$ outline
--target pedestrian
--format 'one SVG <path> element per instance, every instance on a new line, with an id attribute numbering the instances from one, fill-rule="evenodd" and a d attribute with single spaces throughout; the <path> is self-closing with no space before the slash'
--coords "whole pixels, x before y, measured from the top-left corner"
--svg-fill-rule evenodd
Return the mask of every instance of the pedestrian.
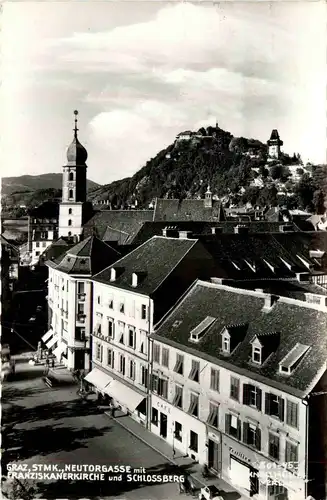
<path id="1" fill-rule="evenodd" d="M 111 414 L 112 418 L 115 418 L 115 413 L 116 409 L 114 405 L 112 403 L 111 410 Z"/>

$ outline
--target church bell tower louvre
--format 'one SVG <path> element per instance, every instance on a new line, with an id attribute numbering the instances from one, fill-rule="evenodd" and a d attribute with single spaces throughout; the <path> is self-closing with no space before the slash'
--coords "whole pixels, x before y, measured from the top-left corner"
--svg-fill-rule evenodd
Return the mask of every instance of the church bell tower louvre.
<path id="1" fill-rule="evenodd" d="M 75 118 L 74 135 L 73 140 L 67 150 L 67 163 L 63 166 L 62 189 L 62 199 L 59 210 L 59 237 L 81 237 L 85 216 L 87 193 L 87 167 L 86 162 L 88 155 L 86 150 L 83 145 L 79 142 L 78 137 L 77 119 L 78 111 L 74 111 Z"/>

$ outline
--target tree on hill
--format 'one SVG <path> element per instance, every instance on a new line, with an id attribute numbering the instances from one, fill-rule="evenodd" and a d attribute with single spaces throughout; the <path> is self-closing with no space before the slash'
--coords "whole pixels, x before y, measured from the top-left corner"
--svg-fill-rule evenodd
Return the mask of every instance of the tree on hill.
<path id="1" fill-rule="evenodd" d="M 324 192 L 320 189 L 317 190 L 313 192 L 313 198 L 312 202 L 315 210 L 315 213 L 319 215 L 324 213 L 325 211 L 325 205 L 324 207 L 325 197 Z"/>

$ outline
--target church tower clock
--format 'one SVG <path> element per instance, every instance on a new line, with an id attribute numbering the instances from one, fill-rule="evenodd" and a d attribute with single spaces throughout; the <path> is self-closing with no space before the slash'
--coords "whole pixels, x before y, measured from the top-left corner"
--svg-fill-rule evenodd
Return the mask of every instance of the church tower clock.
<path id="1" fill-rule="evenodd" d="M 86 150 L 78 140 L 78 134 L 77 121 L 78 111 L 74 110 L 75 117 L 74 138 L 67 150 L 67 164 L 63 166 L 62 189 L 62 199 L 59 210 L 59 237 L 63 236 L 66 237 L 81 237 L 85 216 L 85 212 L 87 208 L 87 167 L 86 162 L 88 154 Z"/>

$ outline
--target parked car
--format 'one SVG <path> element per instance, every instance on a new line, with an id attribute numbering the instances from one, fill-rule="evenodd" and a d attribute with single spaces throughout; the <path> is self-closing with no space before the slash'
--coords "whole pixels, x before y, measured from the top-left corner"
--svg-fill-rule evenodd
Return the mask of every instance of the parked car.
<path id="1" fill-rule="evenodd" d="M 214 485 L 210 485 L 202 488 L 199 494 L 199 500 L 224 500 L 220 493 L 219 489 Z"/>

